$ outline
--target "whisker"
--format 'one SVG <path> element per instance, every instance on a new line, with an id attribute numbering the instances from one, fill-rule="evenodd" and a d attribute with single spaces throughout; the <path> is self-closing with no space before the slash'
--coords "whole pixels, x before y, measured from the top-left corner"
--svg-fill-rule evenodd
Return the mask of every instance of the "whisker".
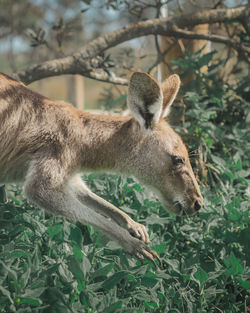
<path id="1" fill-rule="evenodd" d="M 188 218 L 189 218 L 189 215 L 187 213 L 185 208 L 183 208 L 183 213 L 185 213 L 185 217 Z M 183 215 L 184 217 L 184 214 Z"/>
<path id="2" fill-rule="evenodd" d="M 179 207 L 180 203 L 181 202 L 175 201 L 173 205 L 175 207 Z"/>

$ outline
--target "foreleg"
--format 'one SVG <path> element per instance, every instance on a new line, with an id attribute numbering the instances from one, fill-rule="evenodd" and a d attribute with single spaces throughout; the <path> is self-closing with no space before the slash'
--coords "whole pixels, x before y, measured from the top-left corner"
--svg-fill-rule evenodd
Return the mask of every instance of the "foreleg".
<path id="1" fill-rule="evenodd" d="M 157 253 L 149 248 L 144 242 L 130 235 L 130 233 L 125 229 L 114 223 L 82 204 L 72 191 L 72 189 L 67 188 L 67 184 L 64 184 L 65 178 L 62 171 L 58 168 L 56 172 L 55 163 L 53 166 L 53 173 L 57 173 L 53 175 L 47 170 L 51 165 L 46 164 L 44 169 L 40 162 L 39 168 L 33 167 L 27 177 L 25 184 L 25 194 L 30 201 L 39 207 L 49 211 L 55 214 L 63 215 L 64 216 L 71 220 L 78 221 L 84 224 L 88 224 L 99 229 L 111 239 L 119 243 L 126 251 L 140 259 L 147 258 L 154 262 L 154 257 L 158 258 Z"/>
<path id="2" fill-rule="evenodd" d="M 130 234 L 140 239 L 146 243 L 149 243 L 149 237 L 145 226 L 136 222 L 130 217 L 125 213 L 107 201 L 97 195 L 90 190 L 81 179 L 80 175 L 76 175 L 70 180 L 69 185 L 72 190 L 76 195 L 77 197 L 83 204 L 101 214 L 111 218 L 113 220 L 119 225 L 123 226 L 128 230 Z"/>

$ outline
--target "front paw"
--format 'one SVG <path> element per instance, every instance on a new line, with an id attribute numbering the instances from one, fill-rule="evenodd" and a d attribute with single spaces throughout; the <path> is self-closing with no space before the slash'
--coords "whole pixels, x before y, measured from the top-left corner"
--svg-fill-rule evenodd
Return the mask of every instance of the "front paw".
<path id="1" fill-rule="evenodd" d="M 131 219 L 131 221 L 129 221 L 127 225 L 127 229 L 132 236 L 137 238 L 148 244 L 149 242 L 149 237 L 145 226 L 136 222 Z"/>
<path id="2" fill-rule="evenodd" d="M 161 264 L 161 262 L 158 254 L 153 250 L 146 244 L 142 241 L 137 239 L 137 238 L 130 237 L 126 242 L 125 246 L 123 243 L 123 245 L 126 251 L 140 260 L 147 259 L 154 263 L 154 264 L 156 267 L 155 258 L 159 261 L 159 264 Z"/>

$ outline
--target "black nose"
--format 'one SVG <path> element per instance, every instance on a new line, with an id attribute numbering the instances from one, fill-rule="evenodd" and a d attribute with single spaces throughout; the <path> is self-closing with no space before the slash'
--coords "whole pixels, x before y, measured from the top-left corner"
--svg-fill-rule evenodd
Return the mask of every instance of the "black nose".
<path id="1" fill-rule="evenodd" d="M 199 211 L 201 207 L 201 204 L 197 199 L 194 204 L 194 207 L 195 211 Z"/>

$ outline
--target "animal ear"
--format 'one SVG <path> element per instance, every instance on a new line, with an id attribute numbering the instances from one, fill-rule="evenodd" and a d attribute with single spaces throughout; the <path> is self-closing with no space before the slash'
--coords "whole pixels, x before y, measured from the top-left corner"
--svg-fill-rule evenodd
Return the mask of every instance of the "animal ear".
<path id="1" fill-rule="evenodd" d="M 139 123 L 142 128 L 148 129 L 152 129 L 158 122 L 162 113 L 162 109 L 163 97 L 160 85 L 158 83 L 153 77 L 146 73 L 134 72 L 130 79 L 128 90 L 128 96 L 127 100 L 130 110 L 134 117 Z"/>
<path id="2" fill-rule="evenodd" d="M 160 115 L 164 118 L 167 117 L 170 112 L 170 109 L 172 104 L 175 99 L 177 94 L 180 87 L 181 82 L 179 77 L 177 74 L 173 74 L 164 81 L 161 85 L 162 90 L 163 94 L 163 102 L 162 115 Z"/>

